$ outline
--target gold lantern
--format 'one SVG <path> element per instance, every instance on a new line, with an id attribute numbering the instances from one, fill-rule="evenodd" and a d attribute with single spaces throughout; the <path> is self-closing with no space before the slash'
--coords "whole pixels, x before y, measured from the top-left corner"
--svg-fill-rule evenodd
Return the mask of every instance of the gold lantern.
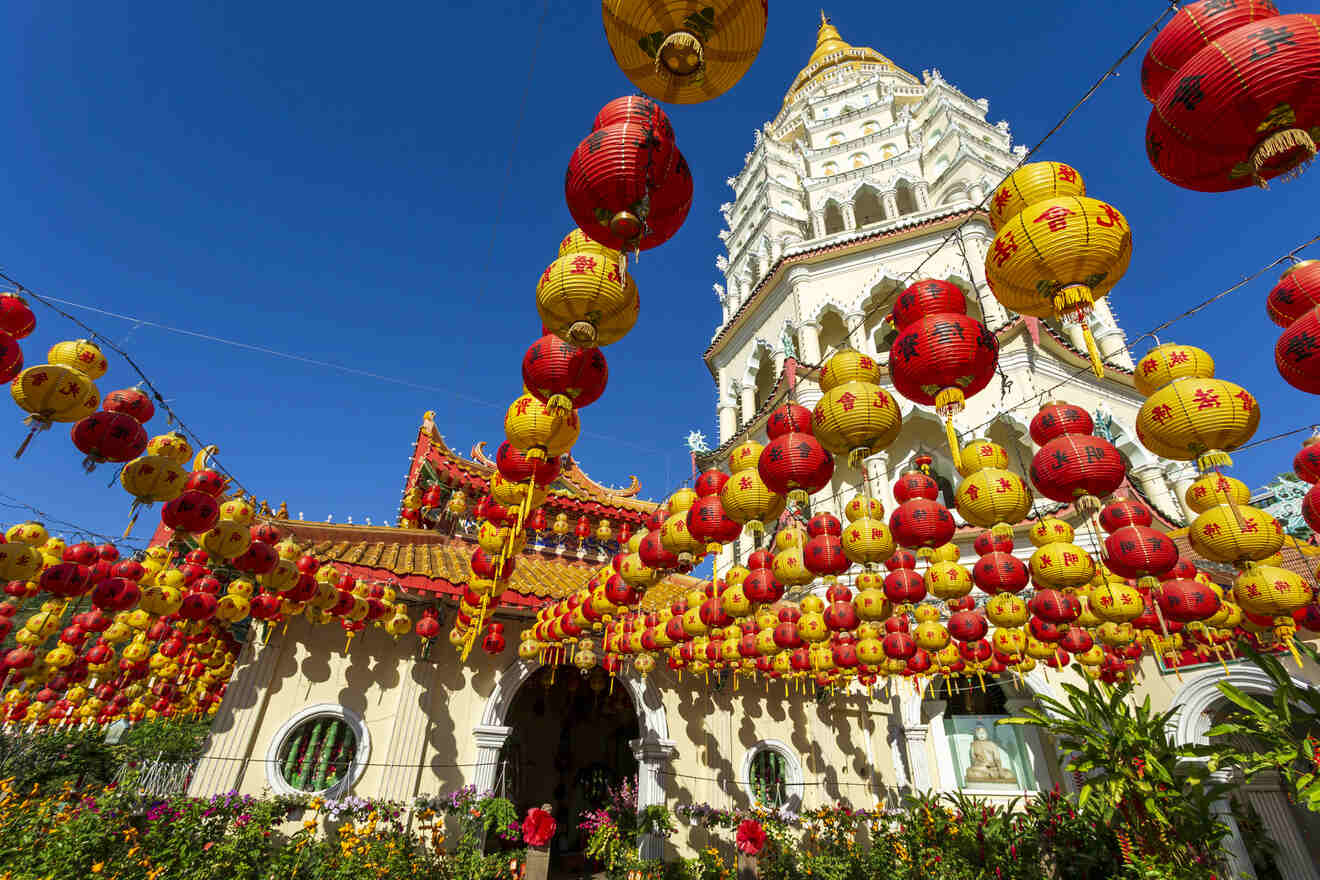
<path id="1" fill-rule="evenodd" d="M 543 273 L 537 285 L 536 304 L 542 323 L 549 332 L 580 348 L 588 348 L 609 345 L 623 338 L 634 326 L 640 310 L 639 294 L 633 279 L 623 271 L 623 260 L 620 254 L 589 239 L 579 230 L 575 229 L 561 243 L 558 257 Z"/>
<path id="2" fill-rule="evenodd" d="M 682 104 L 700 103 L 723 94 L 741 78 L 754 62 L 764 38 L 769 9 L 765 0 L 602 0 L 602 14 L 607 41 L 621 70 L 638 89 L 656 100 Z M 822 18 L 822 34 L 827 27 L 837 41 L 838 33 Z"/>

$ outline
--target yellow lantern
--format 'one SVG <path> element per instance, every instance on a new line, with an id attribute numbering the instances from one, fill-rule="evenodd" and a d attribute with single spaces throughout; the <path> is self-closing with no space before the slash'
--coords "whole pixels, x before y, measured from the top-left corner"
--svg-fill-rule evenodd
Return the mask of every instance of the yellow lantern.
<path id="1" fill-rule="evenodd" d="M 932 564 L 927 568 L 924 578 L 928 591 L 937 598 L 944 600 L 954 600 L 967 595 L 972 591 L 973 583 L 970 572 L 964 567 L 955 562 L 940 561 Z"/>
<path id="2" fill-rule="evenodd" d="M 997 467 L 985 466 L 970 473 L 959 484 L 955 498 L 955 504 L 960 514 L 972 525 L 991 530 L 997 537 L 1012 537 L 1014 524 L 1023 521 L 1031 510 L 1032 495 L 1024 480 L 1017 473 Z"/>
<path id="3" fill-rule="evenodd" d="M 1138 361 L 1133 377 L 1136 389 L 1143 397 L 1148 397 L 1174 380 L 1184 378 L 1212 378 L 1215 372 L 1215 362 L 1207 352 L 1197 347 L 1176 343 L 1164 343 L 1152 349 Z"/>
<path id="4" fill-rule="evenodd" d="M 1235 506 L 1218 505 L 1198 515 L 1189 528 L 1187 535 L 1189 543 L 1198 554 L 1213 561 L 1239 564 L 1249 561 L 1263 561 L 1279 551 L 1283 542 L 1282 528 L 1274 517 L 1262 510 L 1248 505 Z"/>
<path id="5" fill-rule="evenodd" d="M 875 566 L 892 557 L 895 551 L 896 543 L 889 529 L 881 519 L 864 516 L 852 520 L 843 530 L 841 541 L 844 555 L 851 562 L 866 566 Z"/>
<path id="6" fill-rule="evenodd" d="M 850 465 L 857 467 L 863 458 L 883 450 L 891 444 L 901 429 L 902 415 L 892 397 L 877 384 L 858 382 L 847 382 L 827 390 L 814 408 L 813 427 L 816 437 L 825 449 L 836 455 L 847 455 Z"/>
<path id="7" fill-rule="evenodd" d="M 765 522 L 775 520 L 783 511 L 786 504 L 785 497 L 771 491 L 760 477 L 757 464 L 762 445 L 748 440 L 738 446 L 731 452 L 729 462 L 731 475 L 721 492 L 721 500 L 725 514 L 735 521 L 741 523 L 752 532 L 762 532 Z"/>
<path id="8" fill-rule="evenodd" d="M 594 534 L 597 541 L 603 544 L 612 540 L 614 534 L 611 522 L 607 519 L 600 519 Z"/>
<path id="9" fill-rule="evenodd" d="M 1250 502 L 1251 492 L 1243 481 L 1214 472 L 1203 475 L 1189 486 L 1184 495 L 1189 507 L 1196 513 L 1203 513 L 1219 505 L 1244 506 Z"/>
<path id="10" fill-rule="evenodd" d="M 725 93 L 747 72 L 756 57 L 764 38 L 768 15 L 765 0 L 662 0 L 658 2 L 625 1 L 601 4 L 606 37 L 616 62 L 629 80 L 642 92 L 659 101 L 681 104 L 701 103 Z M 825 39 L 829 31 L 842 48 L 849 48 L 822 16 L 821 39 Z"/>
<path id="11" fill-rule="evenodd" d="M 1121 580 L 1111 580 L 1093 587 L 1087 606 L 1097 616 L 1106 622 L 1124 623 L 1138 617 L 1144 609 L 1144 600 L 1138 591 Z"/>
<path id="12" fill-rule="evenodd" d="M 816 576 L 806 568 L 803 547 L 799 545 L 786 547 L 774 555 L 772 569 L 775 579 L 787 587 L 802 586 L 810 583 Z M 795 532 L 797 530 L 786 530 L 779 535 Z"/>
<path id="13" fill-rule="evenodd" d="M 1007 308 L 1028 316 L 1061 318 L 1068 316 L 1081 325 L 1095 375 L 1103 377 L 1103 364 L 1086 320 L 1096 300 L 1106 295 L 1125 274 L 1131 257 L 1132 239 L 1126 218 L 1110 204 L 1080 194 L 1036 198 L 1047 190 L 1028 186 L 1018 192 L 1038 200 L 1023 203 L 1014 216 L 1000 219 L 992 247 L 987 252 L 985 270 L 993 293 Z"/>
<path id="14" fill-rule="evenodd" d="M 135 498 L 135 506 L 173 500 L 182 492 L 186 481 L 185 473 L 178 463 L 167 457 L 159 455 L 144 455 L 126 464 L 120 474 L 120 482 L 123 488 Z"/>
<path id="15" fill-rule="evenodd" d="M 1185 461 L 1195 460 L 1202 471 L 1233 463 L 1227 453 L 1246 443 L 1256 431 L 1260 417 L 1259 407 L 1251 393 L 1234 383 L 1214 378 L 1187 377 L 1174 380 L 1149 396 L 1137 415 L 1137 437 L 1147 449 L 1161 457 Z"/>
<path id="16" fill-rule="evenodd" d="M 984 468 L 1008 469 L 1008 458 L 1006 450 L 999 444 L 984 438 L 978 438 L 969 442 L 960 450 L 958 471 L 963 476 L 968 476 L 973 473 Z"/>
<path id="17" fill-rule="evenodd" d="M 949 643 L 950 636 L 946 628 L 935 620 L 929 620 L 920 623 L 912 629 L 912 637 L 918 646 L 930 652 L 938 651 Z"/>
<path id="18" fill-rule="evenodd" d="M 220 518 L 224 520 L 230 520 L 241 526 L 248 527 L 252 524 L 255 514 L 255 510 L 249 501 L 241 497 L 236 497 L 224 501 L 220 505 Z"/>
<path id="19" fill-rule="evenodd" d="M 32 429 L 16 455 L 20 456 L 35 433 L 49 428 L 52 423 L 76 422 L 94 413 L 100 401 L 99 392 L 90 378 L 70 367 L 47 363 L 25 368 L 11 383 L 11 395 L 17 405 L 30 414 L 25 421 Z"/>
<path id="20" fill-rule="evenodd" d="M 661 576 L 653 569 L 646 566 L 637 552 L 631 552 L 626 554 L 620 564 L 619 572 L 620 576 L 629 586 L 641 590 L 646 590 L 658 583 Z"/>
<path id="21" fill-rule="evenodd" d="M 580 430 L 580 420 L 576 409 L 565 413 L 554 412 L 548 405 L 529 394 L 522 394 L 507 409 L 504 425 L 507 439 L 516 448 L 524 453 L 528 459 L 534 461 L 557 457 L 568 453 L 578 438 Z"/>
<path id="22" fill-rule="evenodd" d="M 162 456 L 181 466 L 187 464 L 192 457 L 192 447 L 184 436 L 177 431 L 155 436 L 149 441 L 146 451 L 148 455 L 155 455 Z"/>
<path id="23" fill-rule="evenodd" d="M 524 483 L 516 483 L 508 481 L 496 471 L 490 475 L 490 490 L 491 498 L 505 507 L 516 508 L 526 503 L 529 512 L 543 504 L 548 495 L 548 489 L 544 486 L 530 482 Z M 525 502 L 529 485 L 532 485 L 531 500 Z"/>
<path id="24" fill-rule="evenodd" d="M 890 616 L 891 610 L 888 600 L 882 590 L 873 587 L 859 591 L 854 603 L 858 617 L 863 620 L 883 620 Z"/>
<path id="25" fill-rule="evenodd" d="M 7 581 L 28 581 L 34 579 L 42 569 L 43 559 L 39 551 L 25 543 L 15 541 L 0 545 L 0 579 Z"/>
<path id="26" fill-rule="evenodd" d="M 1029 612 L 1025 602 L 1014 594 L 1008 593 L 998 593 L 988 600 L 985 607 L 986 615 L 990 622 L 1001 628 L 1014 628 L 1019 627 L 1026 623 L 1029 617 Z"/>
<path id="27" fill-rule="evenodd" d="M 1236 604 L 1246 611 L 1257 615 L 1275 617 L 1287 617 L 1310 601 L 1310 590 L 1303 578 L 1290 570 L 1266 565 L 1257 565 L 1239 575 L 1234 584 L 1233 595 Z"/>
<path id="28" fill-rule="evenodd" d="M 271 571 L 259 576 L 262 586 L 272 591 L 282 592 L 291 588 L 297 583 L 300 573 L 295 563 L 285 559 L 280 559 Z M 234 585 L 231 581 L 229 591 L 234 593 Z"/>
<path id="29" fill-rule="evenodd" d="M 248 598 L 236 593 L 228 593 L 218 599 L 215 614 L 216 618 L 224 622 L 231 623 L 239 622 L 248 616 L 250 608 L 250 602 Z M 309 607 L 308 611 L 314 610 Z"/>
<path id="30" fill-rule="evenodd" d="M 49 349 L 47 359 L 49 363 L 74 369 L 93 381 L 100 379 L 108 370 L 108 363 L 99 346 L 87 339 L 57 342 Z"/>
<path id="31" fill-rule="evenodd" d="M 860 519 L 866 518 L 874 520 L 883 520 L 884 512 L 884 505 L 877 499 L 864 494 L 855 496 L 845 505 L 844 513 L 848 522 L 854 522 Z"/>
<path id="32" fill-rule="evenodd" d="M 1086 192 L 1082 175 L 1067 164 L 1049 161 L 1027 163 L 1014 171 L 1000 186 L 996 192 L 990 212 L 991 228 L 997 232 L 1003 225 L 1023 211 L 1029 205 L 1052 198 L 1085 196 Z"/>
<path id="33" fill-rule="evenodd" d="M 48 532 L 40 522 L 28 521 L 10 527 L 5 533 L 6 541 L 23 543 L 35 548 L 44 546 L 51 540 Z"/>
<path id="34" fill-rule="evenodd" d="M 215 557 L 228 560 L 238 557 L 248 549 L 251 539 L 248 528 L 230 520 L 221 519 L 208 531 L 199 537 L 202 548 Z"/>
<path id="35" fill-rule="evenodd" d="M 1060 519 L 1052 517 L 1043 517 L 1034 524 L 1028 534 L 1030 541 L 1038 548 L 1053 542 L 1071 542 L 1074 537 L 1074 530 L 1068 523 Z"/>
<path id="36" fill-rule="evenodd" d="M 680 565 L 685 566 L 691 565 L 705 555 L 707 545 L 694 537 L 688 529 L 686 507 L 676 512 L 671 505 L 671 514 L 662 525 L 660 531 L 661 544 L 667 550 L 676 554 Z"/>
<path id="37" fill-rule="evenodd" d="M 1074 588 L 1085 584 L 1091 580 L 1095 573 L 1094 563 L 1089 554 L 1078 545 L 1068 542 L 1054 542 L 1038 547 L 1030 559 L 1029 568 L 1034 582 L 1039 586 L 1059 589 Z"/>
<path id="38" fill-rule="evenodd" d="M 619 253 L 587 240 L 580 230 L 574 229 L 560 245 L 560 255 L 543 273 L 537 285 L 536 302 L 541 322 L 549 332 L 580 348 L 606 346 L 623 338 L 632 328 L 639 314 L 640 302 L 638 291 L 633 279 L 622 271 L 623 260 Z"/>

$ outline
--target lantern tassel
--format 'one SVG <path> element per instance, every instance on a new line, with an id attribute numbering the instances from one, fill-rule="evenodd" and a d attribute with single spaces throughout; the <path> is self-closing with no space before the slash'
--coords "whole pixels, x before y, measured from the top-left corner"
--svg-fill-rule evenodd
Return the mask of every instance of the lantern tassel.
<path id="1" fill-rule="evenodd" d="M 134 502 L 131 512 L 131 516 L 122 535 L 123 538 L 128 538 L 137 520 L 139 512 L 139 502 Z"/>
<path id="2" fill-rule="evenodd" d="M 1234 462 L 1229 454 L 1221 450 L 1215 449 L 1210 449 L 1196 459 L 1198 468 L 1203 474 L 1209 471 L 1220 467 L 1231 466 Z"/>
<path id="3" fill-rule="evenodd" d="M 1299 176 L 1316 156 L 1317 148 L 1313 139 L 1304 129 L 1290 128 L 1272 134 L 1253 149 L 1250 158 L 1253 180 L 1259 188 L 1268 189 L 1268 183 L 1259 175 L 1262 170 L 1278 170 L 1277 179 L 1287 181 Z M 1284 156 L 1283 161 L 1271 165 L 1270 161 Z"/>
<path id="4" fill-rule="evenodd" d="M 14 458 L 19 459 L 24 453 L 37 432 L 48 429 L 51 423 L 47 421 L 32 419 L 30 422 L 32 426 L 27 435 L 15 453 Z"/>
<path id="5" fill-rule="evenodd" d="M 1105 374 L 1102 360 L 1089 326 L 1084 320 L 1081 323 L 1083 334 L 1093 373 L 1099 378 L 1103 378 Z"/>
<path id="6" fill-rule="evenodd" d="M 953 422 L 953 416 L 951 412 L 945 416 L 945 428 L 951 456 L 955 470 L 961 472 L 962 466 L 957 435 Z"/>

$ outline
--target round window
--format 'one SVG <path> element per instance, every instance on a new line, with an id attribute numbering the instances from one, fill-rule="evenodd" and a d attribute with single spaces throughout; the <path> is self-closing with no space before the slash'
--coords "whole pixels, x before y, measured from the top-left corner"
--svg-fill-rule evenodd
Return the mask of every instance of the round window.
<path id="1" fill-rule="evenodd" d="M 277 756 L 277 765 L 281 778 L 290 788 L 305 792 L 319 792 L 328 790 L 344 779 L 357 753 L 357 739 L 353 727 L 343 718 L 330 715 L 311 717 L 295 726 L 284 739 Z"/>
<path id="2" fill-rule="evenodd" d="M 788 801 L 787 788 L 787 762 L 784 756 L 772 749 L 763 748 L 754 755 L 749 768 L 749 783 L 754 799 L 757 804 L 772 808 L 782 807 Z"/>

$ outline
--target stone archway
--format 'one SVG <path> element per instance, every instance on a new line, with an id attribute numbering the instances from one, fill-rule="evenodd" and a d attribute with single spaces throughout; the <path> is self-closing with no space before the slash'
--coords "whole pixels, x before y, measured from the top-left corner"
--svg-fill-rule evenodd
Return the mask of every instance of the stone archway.
<path id="1" fill-rule="evenodd" d="M 631 677 L 621 676 L 616 680 L 630 697 L 637 715 L 640 736 L 629 744 L 638 763 L 638 808 L 665 804 L 662 765 L 674 756 L 676 748 L 669 735 L 665 711 L 659 691 L 649 679 L 641 681 Z M 542 664 L 535 661 L 515 660 L 500 674 L 484 708 L 480 722 L 472 729 L 477 746 L 476 766 L 473 781 L 479 792 L 490 790 L 495 785 L 501 753 L 513 730 L 505 723 L 518 691 Z M 641 854 L 644 858 L 659 858 L 661 841 L 650 836 L 642 839 Z"/>
<path id="2" fill-rule="evenodd" d="M 1213 725 L 1214 710 L 1229 702 L 1216 685 L 1223 680 L 1244 692 L 1267 701 L 1272 699 L 1274 684 L 1267 674 L 1254 666 L 1238 665 L 1230 668 L 1226 676 L 1220 668 L 1208 669 L 1187 678 L 1175 693 L 1170 705 L 1176 711 L 1169 721 L 1168 729 L 1175 741 L 1184 744 L 1207 745 L 1210 741 L 1207 734 Z M 1243 786 L 1242 793 L 1261 819 L 1270 838 L 1276 845 L 1275 858 L 1277 867 L 1286 880 L 1317 880 L 1320 876 L 1305 839 L 1289 808 L 1287 799 L 1276 782 L 1256 783 Z M 1249 877 L 1255 876 L 1248 852 L 1227 803 L 1218 811 L 1230 829 L 1228 842 L 1234 872 Z M 1309 685 L 1294 678 L 1292 682 L 1301 688 Z M 1220 771 L 1225 782 L 1229 771 Z"/>

